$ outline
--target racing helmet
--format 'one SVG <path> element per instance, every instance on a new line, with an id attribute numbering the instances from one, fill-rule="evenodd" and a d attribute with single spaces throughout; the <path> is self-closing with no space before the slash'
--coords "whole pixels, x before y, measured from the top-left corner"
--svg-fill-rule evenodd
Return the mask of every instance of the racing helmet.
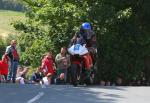
<path id="1" fill-rule="evenodd" d="M 91 27 L 90 23 L 86 22 L 84 23 L 82 23 L 81 28 L 85 30 L 90 30 L 91 28 Z"/>

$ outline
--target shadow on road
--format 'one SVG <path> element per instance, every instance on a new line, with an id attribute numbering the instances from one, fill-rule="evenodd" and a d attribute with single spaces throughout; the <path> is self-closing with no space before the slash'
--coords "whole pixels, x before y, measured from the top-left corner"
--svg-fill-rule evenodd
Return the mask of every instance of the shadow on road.
<path id="1" fill-rule="evenodd" d="M 112 92 L 114 91 L 118 91 L 118 92 L 122 91 L 126 91 L 124 89 L 117 87 L 97 87 L 99 86 L 93 87 L 74 87 L 70 85 L 52 85 L 46 88 L 41 88 L 41 86 L 33 85 L 24 85 L 6 84 L 0 84 L 0 103 L 25 103 L 34 97 L 40 92 L 44 93 L 44 95 L 39 99 L 32 103 L 116 103 L 118 99 L 123 98 L 115 93 Z"/>
<path id="2" fill-rule="evenodd" d="M 47 94 L 50 94 L 46 96 L 48 96 L 48 98 L 46 97 L 45 99 L 45 103 L 61 103 L 59 102 L 68 103 L 116 103 L 116 101 L 118 98 L 122 98 L 122 97 L 116 94 L 103 92 L 101 91 L 101 87 L 80 87 L 64 86 L 58 86 L 56 87 L 49 87 L 48 90 L 45 91 L 46 95 Z M 40 103 L 42 103 L 42 101 L 37 102 Z M 107 91 L 108 86 L 107 88 L 105 88 Z M 117 88 L 114 89 L 117 90 Z M 111 88 L 110 86 L 109 89 Z"/>

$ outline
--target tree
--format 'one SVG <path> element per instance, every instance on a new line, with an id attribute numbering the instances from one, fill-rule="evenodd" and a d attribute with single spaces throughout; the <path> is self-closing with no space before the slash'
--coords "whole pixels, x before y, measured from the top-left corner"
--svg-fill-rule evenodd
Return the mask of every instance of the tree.
<path id="1" fill-rule="evenodd" d="M 24 23 L 20 22 L 15 23 L 15 28 L 23 32 L 19 39 L 23 54 L 23 58 L 30 58 L 31 63 L 36 65 L 40 64 L 33 61 L 39 60 L 39 55 L 46 51 L 50 49 L 55 52 L 63 45 L 67 45 L 69 40 L 72 35 L 73 31 L 77 31 L 81 24 L 83 22 L 87 21 L 91 23 L 97 37 L 98 59 L 97 57 L 98 71 L 97 80 L 109 80 L 115 82 L 116 78 L 120 77 L 124 79 L 126 84 L 131 82 L 133 80 L 139 79 L 144 68 L 144 58 L 149 56 L 150 50 L 150 37 L 149 33 L 150 33 L 149 29 L 150 19 L 149 21 L 150 16 L 149 7 L 150 1 L 146 0 L 101 0 L 83 0 L 85 1 L 79 0 L 24 0 L 25 4 L 26 2 L 27 10 L 26 15 L 29 19 Z M 37 50 L 41 48 L 43 51 Z M 32 54 L 34 54 L 34 56 L 30 57 Z M 40 43 L 41 45 L 37 44 Z M 50 48 L 49 43 L 51 46 Z"/>
<path id="2" fill-rule="evenodd" d="M 103 79 L 108 80 L 115 81 L 117 77 L 120 77 L 124 79 L 126 83 L 128 83 L 132 81 L 132 80 L 139 79 L 144 68 L 144 57 L 145 57 L 149 56 L 150 50 L 150 39 L 149 41 L 150 36 L 149 34 L 150 32 L 148 28 L 149 28 L 149 19 L 150 13 L 148 10 L 150 2 L 147 0 L 124 0 L 120 1 L 112 0 L 111 1 L 107 0 L 97 0 L 93 2 L 93 7 L 90 12 L 92 16 L 91 17 L 92 22 L 95 24 L 97 37 L 98 41 L 98 55 L 100 59 L 98 59 L 98 68 L 100 75 L 99 79 Z"/>
<path id="3" fill-rule="evenodd" d="M 61 46 L 67 46 L 72 35 L 73 35 L 73 31 L 74 31 L 78 30 L 79 26 L 82 22 L 83 21 L 85 21 L 87 17 L 86 8 L 86 4 L 82 5 L 75 5 L 78 4 L 76 1 L 69 1 L 49 0 L 39 0 L 35 1 L 31 0 L 24 0 L 25 4 L 26 2 L 27 9 L 26 16 L 29 18 L 25 23 L 19 22 L 14 23 L 14 27 L 18 30 L 23 31 L 23 34 L 20 36 L 19 41 L 22 53 L 22 61 L 23 61 L 32 57 L 29 57 L 33 54 L 41 56 L 44 52 L 51 50 L 55 53 L 54 54 L 59 50 Z M 36 57 L 32 58 L 33 60 L 30 59 L 31 64 L 37 64 L 33 66 L 35 66 L 39 65 L 39 62 L 35 62 L 36 60 L 40 61 L 40 59 L 39 58 L 35 56 Z M 43 45 L 43 51 L 39 52 L 34 52 L 35 51 L 38 51 L 38 49 L 41 49 L 41 45 Z M 40 45 L 35 45 L 35 42 L 39 41 L 40 40 L 42 44 Z M 28 52 L 30 51 L 34 51 L 33 52 Z M 28 42 L 25 41 L 30 41 Z"/>
<path id="4" fill-rule="evenodd" d="M 3 39 L 2 38 L 1 36 L 0 41 L 0 58 L 1 58 L 5 51 L 5 44 Z"/>

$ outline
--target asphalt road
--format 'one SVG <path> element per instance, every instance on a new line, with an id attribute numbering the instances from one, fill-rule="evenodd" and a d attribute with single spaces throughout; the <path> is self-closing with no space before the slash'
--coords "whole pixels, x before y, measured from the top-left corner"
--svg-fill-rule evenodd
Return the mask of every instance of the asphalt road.
<path id="1" fill-rule="evenodd" d="M 26 85 L 8 84 L 0 84 L 0 103 L 150 103 L 150 87 L 120 87 L 114 86 L 104 87 L 100 86 L 86 87 L 82 86 L 78 87 L 74 87 L 70 85 L 52 85 L 45 88 L 43 88 L 39 85 Z"/>

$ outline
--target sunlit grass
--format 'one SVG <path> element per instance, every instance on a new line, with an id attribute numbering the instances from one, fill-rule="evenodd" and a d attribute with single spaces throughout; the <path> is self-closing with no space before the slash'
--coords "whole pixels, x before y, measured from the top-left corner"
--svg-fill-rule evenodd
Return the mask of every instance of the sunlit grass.
<path id="1" fill-rule="evenodd" d="M 9 34 L 15 34 L 16 32 L 16 31 L 11 24 L 12 22 L 17 21 L 19 20 L 24 21 L 25 19 L 24 13 L 20 12 L 5 10 L 0 10 L 0 36 L 7 36 Z"/>

